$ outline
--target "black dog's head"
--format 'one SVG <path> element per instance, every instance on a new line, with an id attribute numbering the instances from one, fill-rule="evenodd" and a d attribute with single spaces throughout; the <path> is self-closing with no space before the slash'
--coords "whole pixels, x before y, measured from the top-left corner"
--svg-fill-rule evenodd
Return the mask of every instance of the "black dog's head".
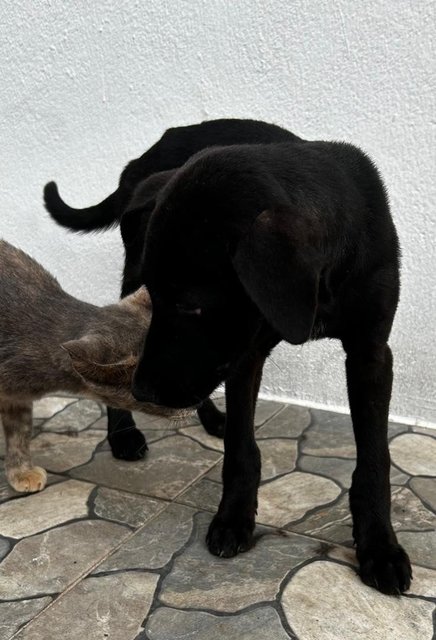
<path id="1" fill-rule="evenodd" d="M 312 254 L 312 230 L 306 219 L 274 204 L 277 199 L 270 185 L 265 186 L 261 168 L 257 166 L 244 167 L 245 156 L 231 151 L 218 150 L 203 154 L 176 173 L 160 194 L 148 228 L 143 267 L 143 281 L 147 283 L 153 307 L 151 324 L 142 356 L 134 377 L 133 392 L 136 398 L 171 407 L 183 407 L 195 405 L 208 396 L 237 366 L 241 356 L 255 349 L 259 332 L 271 331 L 272 342 L 278 343 L 282 338 L 296 344 L 309 339 L 315 317 L 318 276 Z"/>

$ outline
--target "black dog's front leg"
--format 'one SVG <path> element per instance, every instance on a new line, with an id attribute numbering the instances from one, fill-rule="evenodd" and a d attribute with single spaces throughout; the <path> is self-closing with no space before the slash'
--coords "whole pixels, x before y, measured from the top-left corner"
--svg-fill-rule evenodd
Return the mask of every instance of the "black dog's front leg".
<path id="1" fill-rule="evenodd" d="M 357 349 L 348 349 L 346 367 L 349 399 L 357 450 L 357 462 L 350 491 L 350 506 L 353 517 L 353 532 L 362 580 L 367 584 L 375 587 L 385 593 L 395 594 L 405 591 L 410 587 L 411 575 L 410 561 L 404 549 L 399 545 L 391 523 L 390 509 L 391 499 L 389 474 L 390 462 L 387 434 L 388 414 L 392 383 L 392 355 L 388 345 L 373 345 L 369 344 Z"/>
<path id="2" fill-rule="evenodd" d="M 108 440 L 114 457 L 119 459 L 130 460 L 138 460 L 143 458 L 148 448 L 145 437 L 142 433 L 136 426 L 131 411 L 114 408 L 107 406 L 107 412 Z"/>
<path id="3" fill-rule="evenodd" d="M 254 413 L 264 359 L 248 359 L 239 365 L 226 381 L 226 402 L 227 420 L 224 438 L 225 451 L 223 469 L 223 494 L 218 511 L 210 525 L 206 541 L 211 554 L 226 557 L 231 557 L 251 547 L 257 507 L 257 493 L 260 480 L 261 462 L 260 453 L 254 438 Z"/>

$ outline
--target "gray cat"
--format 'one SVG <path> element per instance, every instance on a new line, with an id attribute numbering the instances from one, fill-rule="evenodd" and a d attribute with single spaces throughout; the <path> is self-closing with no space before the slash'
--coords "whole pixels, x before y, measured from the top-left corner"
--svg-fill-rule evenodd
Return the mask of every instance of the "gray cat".
<path id="1" fill-rule="evenodd" d="M 100 308 L 76 299 L 62 290 L 56 279 L 25 253 L 0 240 L 0 416 L 3 422 L 6 444 L 5 470 L 8 482 L 16 490 L 22 492 L 40 491 L 45 487 L 47 477 L 45 470 L 32 464 L 30 453 L 30 442 L 32 431 L 32 401 L 45 395 L 58 391 L 65 391 L 95 399 L 114 407 L 132 410 L 141 410 L 171 417 L 182 417 L 180 412 L 135 401 L 130 391 L 132 375 L 150 322 L 151 304 L 147 290 L 142 287 L 116 304 Z"/>

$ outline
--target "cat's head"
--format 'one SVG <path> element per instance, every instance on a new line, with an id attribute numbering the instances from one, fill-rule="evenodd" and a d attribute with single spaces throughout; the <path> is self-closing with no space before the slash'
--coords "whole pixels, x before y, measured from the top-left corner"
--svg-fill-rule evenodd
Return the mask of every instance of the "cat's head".
<path id="1" fill-rule="evenodd" d="M 119 303 L 102 308 L 89 332 L 79 339 L 66 342 L 61 346 L 70 355 L 72 368 L 80 378 L 86 394 L 112 407 L 147 412 L 175 418 L 182 417 L 181 412 L 151 404 L 137 401 L 131 393 L 132 379 L 151 319 L 152 307 L 149 295 L 145 287 L 141 287 L 134 293 L 122 299 Z"/>

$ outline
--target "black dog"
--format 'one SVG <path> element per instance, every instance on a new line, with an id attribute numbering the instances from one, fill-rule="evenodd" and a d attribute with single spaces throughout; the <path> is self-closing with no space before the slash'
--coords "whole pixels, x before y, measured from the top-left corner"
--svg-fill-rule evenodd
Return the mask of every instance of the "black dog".
<path id="1" fill-rule="evenodd" d="M 374 165 L 359 149 L 347 144 L 304 141 L 280 144 L 231 147 L 202 151 L 176 172 L 159 194 L 148 228 L 142 275 L 153 301 L 153 315 L 142 358 L 135 373 L 133 392 L 137 398 L 172 407 L 188 407 L 204 400 L 220 382 L 225 380 L 227 411 L 222 501 L 206 536 L 212 554 L 229 557 L 251 547 L 260 474 L 260 454 L 254 438 L 253 417 L 264 362 L 273 347 L 283 339 L 293 344 L 324 337 L 340 339 L 345 350 L 349 400 L 357 448 L 357 463 L 349 496 L 362 581 L 387 593 L 401 593 L 410 587 L 411 569 L 407 554 L 398 543 L 390 521 L 389 457 L 387 427 L 392 378 L 392 357 L 388 342 L 399 294 L 399 246 L 382 181 Z"/>
<path id="2" fill-rule="evenodd" d="M 48 183 L 44 190 L 45 206 L 56 222 L 72 230 L 86 232 L 104 229 L 120 223 L 125 252 L 125 262 L 121 294 L 123 298 L 139 287 L 142 281 L 140 271 L 145 235 L 150 214 L 154 207 L 156 195 L 171 174 L 171 170 L 179 167 L 195 153 L 210 146 L 219 145 L 289 142 L 300 140 L 297 136 L 277 126 L 259 121 L 223 119 L 167 130 L 158 142 L 139 158 L 130 162 L 122 172 L 118 188 L 100 204 L 83 209 L 74 209 L 65 204 L 60 197 L 55 182 Z M 143 457 L 147 448 L 143 434 L 137 429 L 130 412 L 108 407 L 108 437 L 114 457 L 132 460 Z M 225 417 L 215 406 L 211 400 L 207 399 L 198 406 L 199 417 L 208 433 L 223 437 Z"/>

